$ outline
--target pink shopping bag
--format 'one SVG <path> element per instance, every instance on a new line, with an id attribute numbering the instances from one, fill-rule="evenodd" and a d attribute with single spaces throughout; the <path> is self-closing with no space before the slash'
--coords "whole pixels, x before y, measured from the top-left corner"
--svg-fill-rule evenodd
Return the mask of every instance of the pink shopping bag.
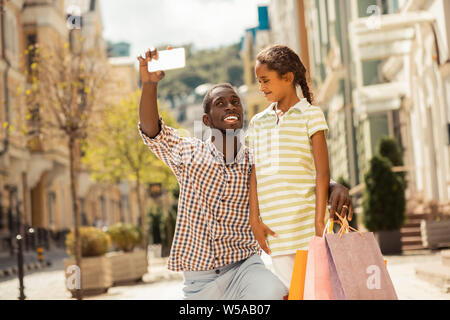
<path id="1" fill-rule="evenodd" d="M 304 300 L 332 300 L 333 298 L 330 280 L 329 265 L 326 242 L 324 237 L 318 237 L 316 236 L 310 239 L 309 246 L 305 278 L 304 295 Z"/>

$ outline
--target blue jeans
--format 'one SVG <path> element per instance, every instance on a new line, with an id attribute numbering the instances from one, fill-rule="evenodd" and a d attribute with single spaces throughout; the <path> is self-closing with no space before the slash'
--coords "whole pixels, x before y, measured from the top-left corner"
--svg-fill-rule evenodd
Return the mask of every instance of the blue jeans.
<path id="1" fill-rule="evenodd" d="M 185 281 L 183 291 L 185 300 L 282 300 L 284 296 L 288 294 L 288 290 L 278 278 L 269 270 L 265 266 L 259 255 L 255 254 L 244 260 L 215 269 L 207 271 L 194 271 L 184 272 Z"/>

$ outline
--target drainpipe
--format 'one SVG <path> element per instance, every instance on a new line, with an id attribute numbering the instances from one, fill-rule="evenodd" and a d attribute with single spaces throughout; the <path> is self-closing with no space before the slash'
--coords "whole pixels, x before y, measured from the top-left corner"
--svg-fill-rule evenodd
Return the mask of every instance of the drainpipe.
<path id="1" fill-rule="evenodd" d="M 10 63 L 6 57 L 5 38 L 5 26 L 6 28 L 4 8 L 5 0 L 0 0 L 0 4 L 1 26 L 1 45 L 2 49 L 1 54 L 6 63 L 6 67 L 3 76 L 4 102 L 5 100 L 5 117 L 9 125 L 9 96 L 7 81 L 8 79 L 8 71 L 10 68 Z M 3 148 L 0 152 L 0 157 L 7 153 L 9 146 L 9 131 L 10 130 L 6 129 L 5 136 L 3 143 Z"/>

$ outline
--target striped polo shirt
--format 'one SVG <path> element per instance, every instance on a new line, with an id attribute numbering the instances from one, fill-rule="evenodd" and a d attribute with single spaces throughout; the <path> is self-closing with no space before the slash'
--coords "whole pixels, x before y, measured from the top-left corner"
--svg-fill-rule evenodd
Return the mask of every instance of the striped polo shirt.
<path id="1" fill-rule="evenodd" d="M 268 242 L 273 256 L 291 254 L 300 249 L 307 249 L 310 239 L 315 233 L 315 168 L 312 150 L 311 137 L 318 131 L 325 131 L 325 136 L 328 136 L 328 127 L 323 112 L 319 107 L 311 105 L 304 97 L 279 118 L 278 124 L 274 103 L 260 113 L 254 116 L 250 122 L 247 134 L 247 140 L 254 153 L 257 179 L 257 191 L 261 220 L 277 234 L 277 238 L 269 237 Z"/>

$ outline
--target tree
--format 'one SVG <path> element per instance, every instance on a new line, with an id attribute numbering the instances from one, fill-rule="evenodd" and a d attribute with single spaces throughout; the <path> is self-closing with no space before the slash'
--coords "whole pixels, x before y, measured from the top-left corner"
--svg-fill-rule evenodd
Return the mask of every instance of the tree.
<path id="1" fill-rule="evenodd" d="M 194 51 L 191 45 L 184 46 L 186 50 L 186 67 L 181 69 L 171 70 L 167 70 L 164 80 L 159 83 L 158 90 L 161 99 L 170 101 L 173 106 L 176 99 L 182 99 L 186 96 L 192 94 L 197 86 L 204 83 L 215 83 L 228 82 L 235 86 L 239 86 L 243 84 L 243 64 L 239 54 L 239 48 L 237 44 L 234 45 L 213 49 Z"/>
<path id="2" fill-rule="evenodd" d="M 75 240 L 75 258 L 77 267 L 81 267 L 81 251 L 80 228 L 81 220 L 76 187 L 76 182 L 80 159 L 79 144 L 81 140 L 85 138 L 93 115 L 102 105 L 102 98 L 104 94 L 105 82 L 107 78 L 107 67 L 100 53 L 87 47 L 83 39 L 75 39 L 77 46 L 75 50 L 68 42 L 53 41 L 51 46 L 43 46 L 38 44 L 29 47 L 25 53 L 30 62 L 27 74 L 29 83 L 24 93 L 25 101 L 28 107 L 27 119 L 29 120 L 27 127 L 27 133 L 31 138 L 30 147 L 35 150 L 43 149 L 41 138 L 65 141 L 69 152 L 70 174 L 70 181 L 73 211 L 75 216 L 74 236 Z M 77 299 L 82 299 L 82 290 L 76 290 Z"/>
<path id="3" fill-rule="evenodd" d="M 160 183 L 170 190 L 177 186 L 176 178 L 167 166 L 153 154 L 143 142 L 138 131 L 139 114 L 137 108 L 141 94 L 138 90 L 122 100 L 119 104 L 110 106 L 105 110 L 103 120 L 97 124 L 95 131 L 91 133 L 83 146 L 84 153 L 83 162 L 91 172 L 91 176 L 94 181 L 114 182 L 127 181 L 134 181 L 138 204 L 141 226 L 144 236 L 144 243 L 147 244 L 148 232 L 144 204 L 141 194 L 143 186 L 152 183 Z M 172 127 L 176 127 L 176 123 L 171 114 L 160 107 L 161 114 L 166 124 Z"/>
<path id="4" fill-rule="evenodd" d="M 392 164 L 388 158 L 376 154 L 370 161 L 369 171 L 365 174 L 364 178 L 366 187 L 363 196 L 363 212 L 364 210 L 363 220 L 364 224 L 368 230 L 376 232 L 379 231 L 390 231 L 400 229 L 405 220 L 405 213 L 406 205 L 404 184 L 402 178 L 392 171 Z"/>
<path id="5" fill-rule="evenodd" d="M 380 155 L 389 159 L 394 167 L 400 167 L 404 165 L 403 158 L 403 153 L 397 141 L 391 137 L 385 136 L 380 139 L 378 145 L 377 150 Z M 403 181 L 406 190 L 407 185 L 406 172 L 398 172 L 397 175 L 400 176 Z"/>

